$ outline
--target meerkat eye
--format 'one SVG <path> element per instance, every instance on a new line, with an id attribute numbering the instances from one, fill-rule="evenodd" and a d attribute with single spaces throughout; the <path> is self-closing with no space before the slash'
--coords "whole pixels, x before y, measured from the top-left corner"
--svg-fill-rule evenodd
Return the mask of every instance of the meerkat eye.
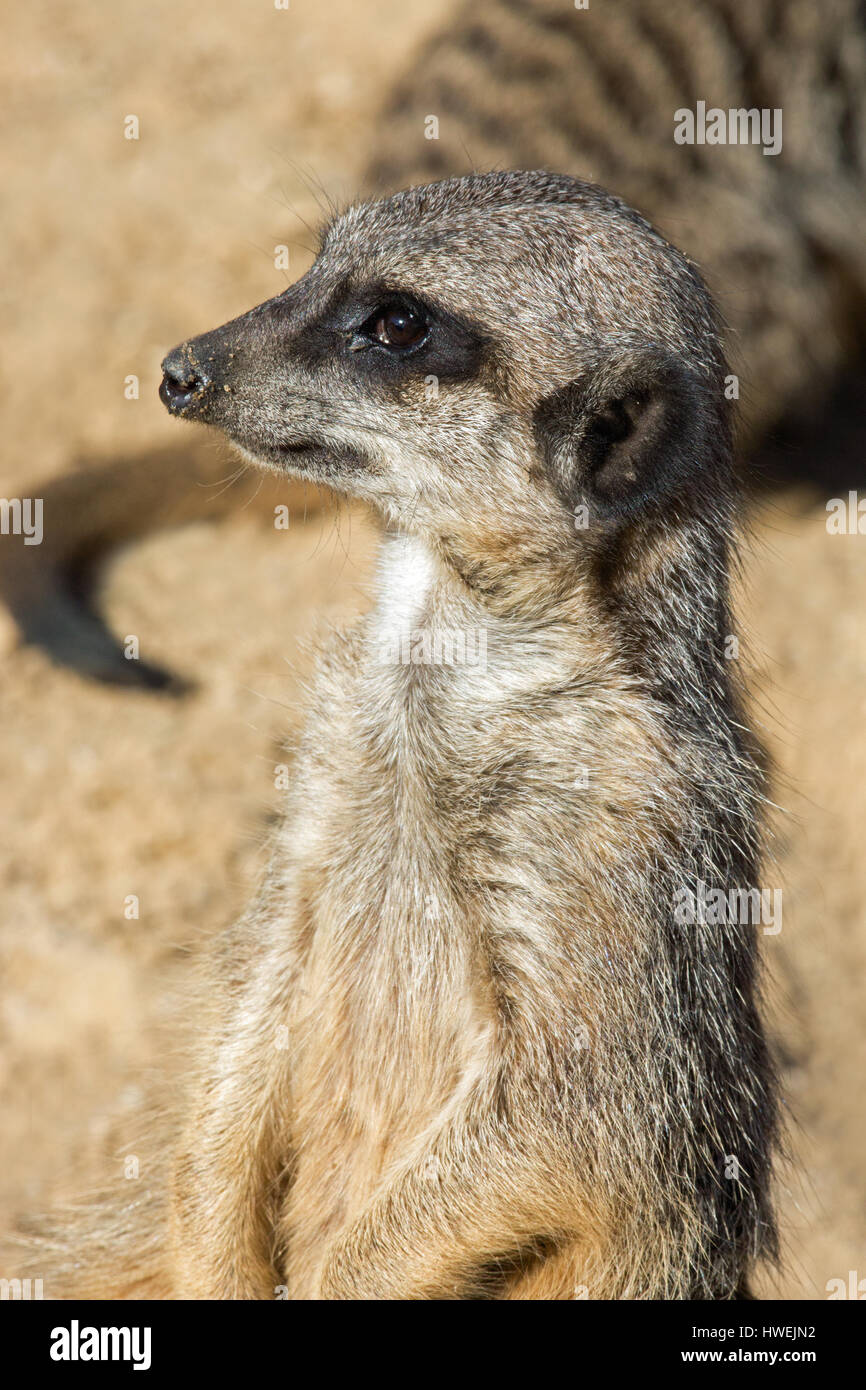
<path id="1" fill-rule="evenodd" d="M 377 309 L 368 321 L 372 338 L 386 347 L 405 348 L 416 346 L 427 336 L 428 324 L 419 313 L 405 305 L 395 304 Z"/>

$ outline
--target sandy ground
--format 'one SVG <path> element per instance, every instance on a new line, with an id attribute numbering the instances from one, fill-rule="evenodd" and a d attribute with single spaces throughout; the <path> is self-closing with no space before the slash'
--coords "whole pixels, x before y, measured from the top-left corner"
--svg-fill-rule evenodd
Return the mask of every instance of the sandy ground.
<path id="1" fill-rule="evenodd" d="M 340 620 L 366 603 L 374 534 L 360 512 L 271 532 L 247 518 L 160 535 L 122 555 L 106 578 L 106 607 L 117 633 L 136 633 L 154 658 L 200 679 L 196 691 L 182 701 L 97 688 L 51 666 L 0 626 L 0 763 L 6 772 L 0 814 L 0 1114 L 0 1223 L 101 1169 L 119 1181 L 127 1127 L 174 1021 L 192 949 L 240 911 L 260 866 L 263 834 L 278 805 L 273 772 L 282 740 L 301 719 L 309 640 L 320 622 Z M 354 193 L 374 108 L 415 43 L 450 7 L 423 0 L 293 0 L 287 13 L 267 1 L 217 0 L 182 14 L 165 0 L 105 5 L 83 0 L 75 6 L 10 12 L 0 77 L 5 95 L 0 160 L 5 198 L 4 336 L 0 354 L 4 427 L 3 495 L 19 495 L 43 477 L 178 441 L 157 400 L 158 364 L 167 347 L 277 292 L 286 279 L 272 264 L 276 244 L 291 245 L 291 279 L 308 265 L 318 179 L 337 200 Z M 864 861 L 859 842 L 866 772 L 863 538 L 827 536 L 823 496 L 780 494 L 756 521 L 742 604 L 759 716 L 779 765 L 778 865 L 766 879 L 785 888 L 783 931 L 764 940 L 773 982 L 773 1024 L 783 1055 L 795 1161 L 782 1176 L 786 1269 L 763 1290 L 803 1298 L 824 1297 L 827 1279 L 866 1272 L 862 1079 L 866 1067 Z M 123 397 L 128 374 L 140 377 L 140 399 Z M 140 139 L 123 139 L 128 115 L 139 117 Z M 123 915 L 129 894 L 139 897 L 138 919 Z"/>

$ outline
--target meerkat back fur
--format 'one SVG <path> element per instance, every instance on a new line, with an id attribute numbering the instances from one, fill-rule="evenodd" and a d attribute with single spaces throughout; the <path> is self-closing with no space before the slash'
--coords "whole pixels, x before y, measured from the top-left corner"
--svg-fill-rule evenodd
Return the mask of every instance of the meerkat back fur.
<path id="1" fill-rule="evenodd" d="M 327 229 L 313 269 L 277 299 L 169 354 L 161 395 L 172 413 L 219 427 L 255 461 L 371 502 L 384 522 L 376 607 L 350 634 L 336 634 L 322 653 L 283 825 L 257 902 L 214 950 L 204 990 L 199 1056 L 168 1179 L 165 1267 L 154 1286 L 173 1297 L 386 1299 L 743 1297 L 754 1262 L 776 1252 L 769 1176 L 777 1129 L 775 1080 L 759 1017 L 756 928 L 729 920 L 679 922 L 674 903 L 700 880 L 724 891 L 752 889 L 759 875 L 762 774 L 724 655 L 731 628 L 727 580 L 736 501 L 730 461 L 731 419 L 715 312 L 697 271 L 636 213 L 602 189 L 550 173 L 514 172 L 456 178 L 349 209 Z"/>

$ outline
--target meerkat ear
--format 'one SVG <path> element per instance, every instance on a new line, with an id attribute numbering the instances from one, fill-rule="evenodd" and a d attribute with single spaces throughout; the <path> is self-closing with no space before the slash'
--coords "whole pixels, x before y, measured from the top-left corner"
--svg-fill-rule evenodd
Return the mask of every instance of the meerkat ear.
<path id="1" fill-rule="evenodd" d="M 534 422 L 537 446 L 556 491 L 570 509 L 584 502 L 607 518 L 630 517 L 682 490 L 695 476 L 695 462 L 704 463 L 709 417 L 706 388 L 682 362 L 666 350 L 644 349 L 604 364 L 545 398 L 536 409 Z"/>

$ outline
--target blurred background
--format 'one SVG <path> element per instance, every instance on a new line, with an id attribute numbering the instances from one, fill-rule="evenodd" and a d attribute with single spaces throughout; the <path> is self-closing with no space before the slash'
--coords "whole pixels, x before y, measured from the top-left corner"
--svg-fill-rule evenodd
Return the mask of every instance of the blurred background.
<path id="1" fill-rule="evenodd" d="M 229 524 L 199 522 L 156 533 L 117 555 L 101 578 L 100 604 L 114 633 L 138 636 L 144 656 L 196 681 L 182 698 L 98 685 L 51 663 L 0 610 L 0 958 L 3 984 L 0 999 L 0 1227 L 97 1177 L 120 1181 L 134 1115 L 178 1026 L 191 953 L 241 911 L 261 865 L 263 836 L 279 805 L 273 767 L 303 715 L 304 680 L 317 627 L 357 614 L 367 602 L 376 530 L 358 509 L 294 511 L 288 531 L 267 527 L 243 499 Z M 371 158 L 375 114 L 422 41 L 448 24 L 453 5 L 422 0 L 292 0 L 286 11 L 267 0 L 217 0 L 183 13 L 165 0 L 117 0 L 109 14 L 96 0 L 68 6 L 14 9 L 6 16 L 0 151 L 3 197 L 2 496 L 38 496 L 45 481 L 125 460 L 164 467 L 183 448 L 205 450 L 213 478 L 230 480 L 238 467 L 227 448 L 172 423 L 158 402 L 159 362 L 169 347 L 268 298 L 307 269 L 325 204 L 355 198 Z M 827 486 L 790 477 L 753 499 L 738 600 L 756 719 L 777 763 L 775 859 L 764 880 L 784 890 L 783 932 L 765 938 L 773 1035 L 783 1061 L 792 1158 L 780 1173 L 785 1268 L 761 1283 L 765 1295 L 823 1299 L 828 1279 L 866 1276 L 864 1136 L 866 863 L 861 847 L 866 759 L 863 537 L 827 534 Z M 289 272 L 274 268 L 278 245 L 289 245 Z M 124 138 L 128 116 L 138 117 L 139 139 Z M 139 398 L 124 394 L 129 375 L 139 378 Z"/>

